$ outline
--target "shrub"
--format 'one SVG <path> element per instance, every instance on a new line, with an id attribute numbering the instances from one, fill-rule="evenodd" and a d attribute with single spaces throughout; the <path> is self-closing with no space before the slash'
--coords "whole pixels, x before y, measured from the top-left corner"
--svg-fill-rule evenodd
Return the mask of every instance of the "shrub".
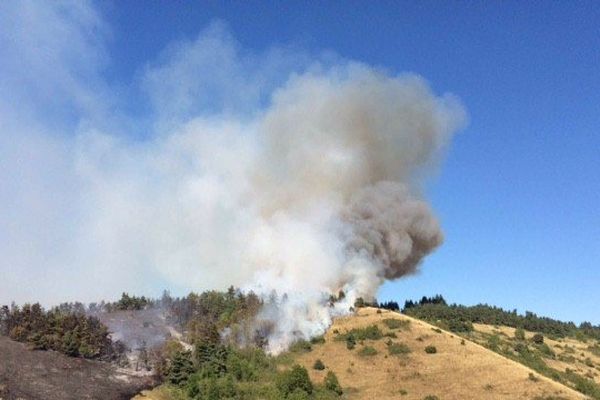
<path id="1" fill-rule="evenodd" d="M 525 340 L 525 333 L 524 329 L 520 328 L 516 328 L 514 335 L 516 339 L 521 340 Z"/>
<path id="2" fill-rule="evenodd" d="M 292 344 L 289 349 L 290 352 L 297 353 L 309 352 L 312 351 L 312 346 L 310 342 L 302 339 L 300 339 Z"/>
<path id="3" fill-rule="evenodd" d="M 440 400 L 438 396 L 432 395 L 428 395 L 424 397 L 423 400 Z"/>
<path id="4" fill-rule="evenodd" d="M 323 362 L 319 359 L 317 359 L 314 364 L 313 367 L 313 369 L 318 370 L 324 370 L 325 368 L 325 366 Z"/>
<path id="5" fill-rule="evenodd" d="M 359 350 L 358 354 L 363 357 L 367 357 L 376 355 L 378 353 L 376 349 L 370 346 L 365 346 Z"/>
<path id="6" fill-rule="evenodd" d="M 325 343 L 325 339 L 323 335 L 319 335 L 311 338 L 310 341 L 311 344 L 321 344 Z"/>
<path id="7" fill-rule="evenodd" d="M 356 345 L 356 341 L 353 335 L 351 334 L 350 334 L 346 336 L 346 346 L 348 350 L 350 350 L 354 349 Z"/>
<path id="8" fill-rule="evenodd" d="M 474 328 L 472 323 L 468 321 L 463 321 L 459 319 L 451 319 L 445 324 L 447 328 L 447 329 L 453 332 L 458 333 L 464 333 L 471 332 L 475 329 Z"/>
<path id="9" fill-rule="evenodd" d="M 430 345 L 425 348 L 425 352 L 428 354 L 433 354 L 437 353 L 437 348 L 434 346 Z"/>
<path id="10" fill-rule="evenodd" d="M 328 371 L 328 372 L 324 380 L 324 385 L 326 389 L 335 393 L 340 396 L 344 393 L 343 392 L 341 385 L 340 385 L 336 375 L 331 371 Z"/>
<path id="11" fill-rule="evenodd" d="M 302 391 L 308 394 L 312 394 L 313 390 L 313 386 L 306 369 L 299 365 L 294 365 L 290 370 L 282 372 L 278 375 L 276 385 L 281 394 L 286 398 L 294 392 L 298 390 Z"/>
<path id="12" fill-rule="evenodd" d="M 543 344 L 544 342 L 544 336 L 541 334 L 537 333 L 532 337 L 532 341 L 537 344 Z"/>
<path id="13" fill-rule="evenodd" d="M 552 358 L 556 358 L 554 357 L 556 356 L 554 352 L 547 344 L 543 343 L 536 346 L 536 347 L 544 356 Z"/>
<path id="14" fill-rule="evenodd" d="M 388 344 L 388 350 L 390 355 L 400 355 L 407 354 L 411 352 L 410 348 L 405 344 L 403 343 L 392 343 Z"/>
<path id="15" fill-rule="evenodd" d="M 337 335 L 335 339 L 337 341 L 347 340 L 348 336 L 353 336 L 355 340 L 359 341 L 366 340 L 379 340 L 384 336 L 382 332 L 377 325 L 373 324 L 368 326 L 364 328 L 355 328 L 344 334 Z"/>
<path id="16" fill-rule="evenodd" d="M 389 329 L 406 329 L 408 328 L 410 324 L 410 320 L 403 320 L 392 318 L 387 318 L 382 321 Z"/>

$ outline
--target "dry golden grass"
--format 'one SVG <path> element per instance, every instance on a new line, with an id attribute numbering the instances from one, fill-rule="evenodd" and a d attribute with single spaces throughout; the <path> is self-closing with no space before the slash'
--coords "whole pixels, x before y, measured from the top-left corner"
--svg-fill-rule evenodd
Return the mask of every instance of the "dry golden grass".
<path id="1" fill-rule="evenodd" d="M 361 308 L 356 315 L 337 319 L 325 335 L 326 340 L 324 344 L 315 345 L 313 351 L 297 356 L 297 361 L 308 369 L 314 382 L 321 382 L 328 370 L 334 371 L 345 389 L 347 399 L 409 399 L 420 400 L 429 395 L 437 395 L 441 400 L 490 399 L 508 399 L 512 400 L 541 398 L 553 396 L 568 399 L 586 399 L 582 394 L 540 375 L 520 364 L 507 359 L 470 341 L 461 344 L 462 338 L 449 332 L 442 331 L 438 333 L 432 325 L 401 314 L 383 310 L 379 314 L 375 308 Z M 394 356 L 387 353 L 386 338 L 378 340 L 366 340 L 364 344 L 374 347 L 379 353 L 373 356 L 361 357 L 359 353 L 362 346 L 359 342 L 354 350 L 348 350 L 344 341 L 335 341 L 335 330 L 343 333 L 351 329 L 377 324 L 384 333 L 390 331 L 382 322 L 386 317 L 410 321 L 410 330 L 396 329 L 392 331 L 398 336 L 392 341 L 406 344 L 412 351 L 407 355 Z M 323 371 L 314 370 L 312 366 L 317 358 L 321 359 L 327 368 Z M 437 354 L 427 354 L 424 350 L 429 344 L 437 347 Z M 500 327 L 509 335 L 514 335 L 514 329 Z M 535 376 L 535 380 L 530 379 L 530 372 Z"/>
<path id="2" fill-rule="evenodd" d="M 568 368 L 583 376 L 591 379 L 600 385 L 600 345 L 597 341 L 591 340 L 584 342 L 571 338 L 564 338 L 557 340 L 553 340 L 545 337 L 544 341 L 556 355 L 556 359 L 544 359 L 548 366 L 559 371 L 564 371 Z M 509 338 L 514 338 L 515 329 L 504 326 L 495 326 L 480 324 L 473 324 L 476 332 L 503 335 Z M 525 335 L 526 339 L 531 339 L 536 332 L 525 331 Z M 599 349 L 593 352 L 589 349 L 595 346 Z"/>

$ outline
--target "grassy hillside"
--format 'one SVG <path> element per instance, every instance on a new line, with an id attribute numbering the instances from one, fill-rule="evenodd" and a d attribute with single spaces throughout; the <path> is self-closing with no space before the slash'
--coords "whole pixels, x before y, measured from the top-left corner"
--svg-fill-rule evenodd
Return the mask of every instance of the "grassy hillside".
<path id="1" fill-rule="evenodd" d="M 586 399 L 584 395 L 544 376 L 521 364 L 498 354 L 475 342 L 486 335 L 485 330 L 490 327 L 482 327 L 469 340 L 438 328 L 425 322 L 394 312 L 372 308 L 360 308 L 355 315 L 337 319 L 322 339 L 314 340 L 312 344 L 300 343 L 274 361 L 277 371 L 287 370 L 292 365 L 298 363 L 308 369 L 311 380 L 317 384 L 323 382 L 328 372 L 333 371 L 338 378 L 343 389 L 342 399 L 412 399 L 416 400 L 481 399 L 533 399 L 537 400 Z M 166 385 L 136 397 L 136 400 L 167 400 L 188 398 L 183 391 L 175 390 Z"/>

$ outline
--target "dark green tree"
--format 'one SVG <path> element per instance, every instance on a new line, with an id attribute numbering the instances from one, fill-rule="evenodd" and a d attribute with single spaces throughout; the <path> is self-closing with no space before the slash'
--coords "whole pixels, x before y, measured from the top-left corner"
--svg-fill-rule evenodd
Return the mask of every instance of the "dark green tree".
<path id="1" fill-rule="evenodd" d="M 171 384 L 183 386 L 182 385 L 186 384 L 191 374 L 194 373 L 194 368 L 192 360 L 192 356 L 191 352 L 187 351 L 183 351 L 175 354 L 170 366 L 167 376 L 167 379 Z"/>
<path id="2" fill-rule="evenodd" d="M 294 365 L 290 370 L 280 373 L 278 376 L 276 384 L 278 389 L 285 398 L 297 390 L 303 391 L 308 394 L 312 394 L 313 390 L 313 385 L 305 368 L 299 365 Z"/>

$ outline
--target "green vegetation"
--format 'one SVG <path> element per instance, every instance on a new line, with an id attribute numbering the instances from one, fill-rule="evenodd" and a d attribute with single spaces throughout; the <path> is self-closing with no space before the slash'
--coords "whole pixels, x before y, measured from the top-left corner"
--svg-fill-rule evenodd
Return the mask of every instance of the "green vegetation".
<path id="1" fill-rule="evenodd" d="M 299 365 L 294 365 L 282 371 L 278 367 L 280 358 L 268 356 L 259 348 L 239 349 L 216 342 L 198 342 L 193 352 L 179 351 L 167 362 L 165 381 L 173 387 L 178 388 L 182 395 L 182 399 L 199 399 L 203 400 L 222 399 L 263 399 L 267 400 L 284 399 L 326 400 L 335 398 L 341 394 L 341 387 L 335 375 L 328 373 L 322 385 L 316 385 L 310 380 L 307 370 Z"/>
<path id="2" fill-rule="evenodd" d="M 472 323 L 478 323 L 498 326 L 501 325 L 536 332 L 558 338 L 569 336 L 584 339 L 594 338 L 600 341 L 600 326 L 594 326 L 588 322 L 584 322 L 578 326 L 571 322 L 564 322 L 545 317 L 541 317 L 527 310 L 524 315 L 518 314 L 516 310 L 506 311 L 501 308 L 482 304 L 474 306 L 466 306 L 454 304 L 448 305 L 442 296 L 438 295 L 431 298 L 424 297 L 419 301 L 407 301 L 404 306 L 403 313 L 429 322 L 454 332 L 472 332 Z"/>
<path id="3" fill-rule="evenodd" d="M 302 340 L 302 339 L 295 342 L 290 346 L 289 351 L 293 353 L 304 353 L 312 351 L 312 346 L 310 341 Z"/>
<path id="4" fill-rule="evenodd" d="M 369 357 L 378 354 L 377 350 L 374 347 L 370 346 L 363 346 L 358 352 L 358 354 L 362 357 Z"/>
<path id="5" fill-rule="evenodd" d="M 384 336 L 382 332 L 377 325 L 373 324 L 368 326 L 364 328 L 355 328 L 349 331 L 344 334 L 339 334 L 335 337 L 335 341 L 347 341 L 348 337 L 352 337 L 355 341 L 370 340 L 379 340 Z"/>
<path id="6" fill-rule="evenodd" d="M 313 365 L 313 369 L 318 370 L 324 370 L 325 368 L 325 366 L 321 359 L 317 359 Z"/>
<path id="7" fill-rule="evenodd" d="M 537 344 L 543 344 L 544 342 L 544 338 L 542 334 L 537 333 L 532 337 L 532 341 Z"/>
<path id="8" fill-rule="evenodd" d="M 408 354 L 412 351 L 411 350 L 406 344 L 402 343 L 395 343 L 390 341 L 387 345 L 388 351 L 390 355 L 404 355 Z"/>
<path id="9" fill-rule="evenodd" d="M 389 329 L 403 329 L 405 330 L 409 329 L 410 325 L 410 320 L 403 320 L 392 318 L 387 318 L 382 321 Z"/>
<path id="10" fill-rule="evenodd" d="M 341 385 L 340 385 L 336 375 L 331 371 L 329 371 L 326 376 L 324 380 L 324 385 L 325 389 L 336 394 L 340 397 L 343 393 L 343 391 Z"/>
<path id="11" fill-rule="evenodd" d="M 130 296 L 126 293 L 123 293 L 121 299 L 117 302 L 110 305 L 109 303 L 108 307 L 113 307 L 117 310 L 141 310 L 152 305 L 152 301 L 148 299 L 143 296 L 139 297 L 134 296 Z"/>
<path id="12" fill-rule="evenodd" d="M 564 374 L 565 379 L 572 383 L 574 388 L 578 391 L 594 399 L 600 399 L 600 386 L 592 380 L 581 376 L 572 371 L 568 369 Z"/>
<path id="13" fill-rule="evenodd" d="M 424 397 L 423 400 L 440 400 L 438 396 L 432 395 L 428 395 Z"/>
<path id="14" fill-rule="evenodd" d="M 286 398 L 295 392 L 300 391 L 310 395 L 313 391 L 313 385 L 309 378 L 307 370 L 299 365 L 295 365 L 293 368 L 278 375 L 276 385 L 282 395 Z"/>
<path id="15" fill-rule="evenodd" d="M 351 334 L 349 334 L 345 336 L 345 338 L 346 346 L 348 350 L 352 350 L 354 349 L 356 345 L 356 341 L 353 335 Z"/>
<path id="16" fill-rule="evenodd" d="M 110 339 L 108 329 L 96 318 L 85 314 L 85 308 L 80 303 L 72 306 L 66 304 L 46 311 L 37 303 L 32 305 L 26 304 L 21 307 L 14 305 L 10 308 L 6 306 L 0 307 L 0 333 L 8 336 L 14 340 L 31 344 L 32 349 L 41 350 L 54 350 L 70 356 L 117 361 L 122 359 L 125 347 L 121 342 L 114 342 Z"/>
<path id="17" fill-rule="evenodd" d="M 437 348 L 434 346 L 430 345 L 430 346 L 425 347 L 425 352 L 428 354 L 433 354 L 437 353 Z"/>

